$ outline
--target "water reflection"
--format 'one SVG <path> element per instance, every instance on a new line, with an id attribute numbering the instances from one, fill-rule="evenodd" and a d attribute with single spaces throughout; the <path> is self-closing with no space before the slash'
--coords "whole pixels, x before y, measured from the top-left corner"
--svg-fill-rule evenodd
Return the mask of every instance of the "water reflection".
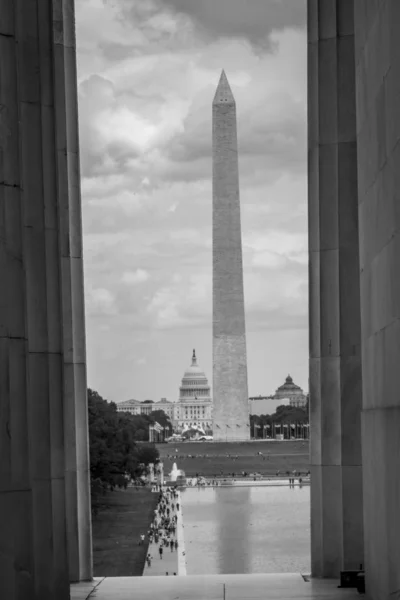
<path id="1" fill-rule="evenodd" d="M 188 570 L 188 574 L 229 573 L 307 572 L 310 570 L 310 541 L 309 486 L 301 488 L 254 487 L 186 489 L 183 494 L 184 526 Z"/>
<path id="2" fill-rule="evenodd" d="M 252 510 L 248 510 L 250 503 L 251 488 L 247 487 L 240 487 L 233 489 L 229 489 L 218 487 L 216 491 L 215 516 L 217 529 L 217 544 L 216 553 L 218 557 L 218 572 L 223 574 L 234 573 L 248 573 L 252 572 L 249 562 L 251 556 L 248 550 L 251 545 L 251 541 L 249 537 L 250 529 L 249 518 Z"/>

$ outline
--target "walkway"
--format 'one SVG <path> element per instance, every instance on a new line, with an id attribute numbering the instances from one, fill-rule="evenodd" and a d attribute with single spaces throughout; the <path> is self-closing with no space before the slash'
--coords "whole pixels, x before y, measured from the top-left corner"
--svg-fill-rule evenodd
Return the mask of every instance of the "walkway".
<path id="1" fill-rule="evenodd" d="M 338 589 L 338 581 L 324 579 L 305 582 L 300 574 L 284 574 L 246 575 L 219 575 L 175 577 L 135 577 L 97 578 L 89 589 L 91 584 L 71 584 L 71 600 L 86 600 L 90 595 L 90 600 L 153 600 L 158 597 L 164 600 L 243 600 L 251 598 L 251 600 L 357 600 L 362 598 L 355 589 Z"/>
<path id="2" fill-rule="evenodd" d="M 149 544 L 148 551 L 152 557 L 151 566 L 149 567 L 146 562 L 142 576 L 166 576 L 166 572 L 170 576 L 174 576 L 174 572 L 179 576 L 186 575 L 186 567 L 185 550 L 183 528 L 183 523 L 182 504 L 180 492 L 177 490 L 178 498 L 173 501 L 175 506 L 177 501 L 181 507 L 179 511 L 171 509 L 171 515 L 177 514 L 176 534 L 176 538 L 178 542 L 178 549 L 171 552 L 170 547 L 164 547 L 162 560 L 160 557 L 158 549 L 160 544 L 153 542 Z"/>

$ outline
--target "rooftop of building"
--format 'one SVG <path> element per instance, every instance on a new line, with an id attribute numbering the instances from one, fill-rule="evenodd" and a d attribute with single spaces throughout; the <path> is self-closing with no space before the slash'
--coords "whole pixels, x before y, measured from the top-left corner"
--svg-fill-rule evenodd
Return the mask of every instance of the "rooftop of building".
<path id="1" fill-rule="evenodd" d="M 136 406 L 141 404 L 141 402 L 135 399 L 128 399 L 130 400 L 122 401 L 117 403 L 117 406 Z"/>
<path id="2" fill-rule="evenodd" d="M 285 383 L 279 387 L 276 391 L 276 393 L 291 393 L 291 394 L 295 393 L 302 394 L 303 392 L 302 388 L 294 383 L 292 378 L 289 374 L 286 378 Z"/>
<path id="3" fill-rule="evenodd" d="M 191 364 L 185 371 L 182 381 L 182 386 L 185 387 L 189 385 L 187 382 L 196 380 L 195 381 L 200 384 L 203 385 L 209 384 L 206 375 L 198 365 L 195 350 L 193 350 L 192 360 Z"/>

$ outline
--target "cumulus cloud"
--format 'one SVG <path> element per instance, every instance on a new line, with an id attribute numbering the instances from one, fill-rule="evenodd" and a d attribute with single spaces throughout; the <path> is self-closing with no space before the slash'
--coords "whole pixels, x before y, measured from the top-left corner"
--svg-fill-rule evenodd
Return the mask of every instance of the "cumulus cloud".
<path id="1" fill-rule="evenodd" d="M 156 291 L 148 306 L 147 311 L 154 316 L 154 326 L 163 329 L 169 329 L 185 327 L 196 327 L 210 323 L 211 313 L 211 273 L 205 272 L 183 276 L 179 273 L 175 273 L 170 283 Z"/>
<path id="2" fill-rule="evenodd" d="M 88 316 L 110 316 L 116 314 L 115 296 L 107 289 L 103 288 L 95 288 L 89 287 L 86 293 L 86 305 Z"/>
<path id="3" fill-rule="evenodd" d="M 180 13 L 185 13 L 189 15 L 200 25 L 205 36 L 211 38 L 223 37 L 228 38 L 237 37 L 244 38 L 256 46 L 269 49 L 268 36 L 273 30 L 289 27 L 305 27 L 305 0 L 249 0 L 245 3 L 241 0 L 191 0 L 162 0 L 161 4 L 172 7 Z"/>
<path id="4" fill-rule="evenodd" d="M 122 282 L 128 284 L 137 284 L 142 283 L 148 280 L 150 276 L 148 272 L 142 269 L 137 269 L 137 270 L 133 272 L 131 271 L 127 271 L 123 273 L 122 278 Z"/>

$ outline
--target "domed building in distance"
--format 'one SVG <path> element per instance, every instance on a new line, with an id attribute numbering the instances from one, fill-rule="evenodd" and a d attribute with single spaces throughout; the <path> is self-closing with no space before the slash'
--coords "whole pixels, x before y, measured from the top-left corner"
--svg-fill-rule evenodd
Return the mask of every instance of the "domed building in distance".
<path id="1" fill-rule="evenodd" d="M 294 383 L 292 378 L 289 374 L 286 378 L 285 383 L 278 388 L 275 393 L 276 394 L 272 397 L 276 400 L 281 399 L 288 399 L 291 406 L 298 406 L 302 407 L 306 405 L 307 397 L 299 386 Z"/>
<path id="2" fill-rule="evenodd" d="M 164 411 L 170 420 L 175 433 L 180 433 L 192 427 L 202 429 L 206 435 L 212 435 L 212 409 L 213 407 L 210 387 L 206 376 L 197 363 L 197 358 L 194 349 L 191 364 L 185 371 L 179 390 L 179 398 L 175 401 L 171 402 L 164 398 L 156 402 L 149 400 L 143 402 L 133 399 L 121 402 L 117 404 L 117 411 L 122 412 L 128 412 L 134 415 L 148 415 L 155 411 L 160 410 Z"/>
<path id="3" fill-rule="evenodd" d="M 198 364 L 195 350 L 193 350 L 192 360 L 191 364 L 185 371 L 179 391 L 179 398 L 177 403 L 174 403 L 174 413 L 173 424 L 175 431 L 180 432 L 191 427 L 199 427 L 206 433 L 212 431 L 212 403 L 211 392 L 207 377 Z"/>

